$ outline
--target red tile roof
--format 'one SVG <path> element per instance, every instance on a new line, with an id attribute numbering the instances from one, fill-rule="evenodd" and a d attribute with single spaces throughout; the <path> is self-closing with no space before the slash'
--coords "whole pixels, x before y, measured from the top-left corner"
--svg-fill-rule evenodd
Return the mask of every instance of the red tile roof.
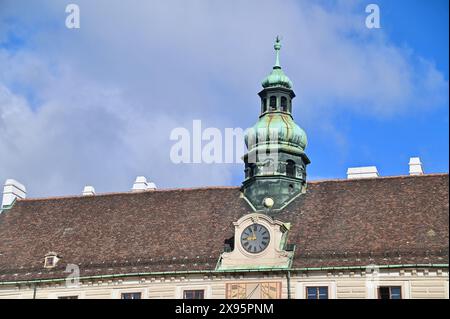
<path id="1" fill-rule="evenodd" d="M 25 280 L 40 278 L 63 278 L 68 275 L 64 271 L 67 264 L 78 264 L 82 276 L 162 271 L 214 270 L 226 240 L 234 236 L 232 222 L 252 210 L 242 198 L 238 187 L 213 187 L 211 188 L 159 190 L 140 193 L 120 193 L 100 195 L 18 200 L 12 209 L 0 213 L 0 281 Z M 364 266 L 371 264 L 447 264 L 449 236 L 448 174 L 388 177 L 357 180 L 340 180 L 309 182 L 307 193 L 299 197 L 275 217 L 283 221 L 293 223 L 288 242 L 297 245 L 293 267 Z M 43 268 L 44 255 L 52 250 L 62 257 L 56 268 L 49 270 Z"/>

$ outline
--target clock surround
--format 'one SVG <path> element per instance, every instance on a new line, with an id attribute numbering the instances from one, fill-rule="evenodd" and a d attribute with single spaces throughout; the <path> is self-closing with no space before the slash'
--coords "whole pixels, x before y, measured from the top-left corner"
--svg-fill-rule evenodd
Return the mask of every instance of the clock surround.
<path id="1" fill-rule="evenodd" d="M 254 212 L 243 216 L 233 224 L 234 228 L 234 249 L 230 252 L 223 252 L 221 255 L 215 270 L 240 269 L 288 269 L 292 262 L 295 249 L 286 250 L 286 243 L 290 227 L 290 223 L 285 223 L 273 217 L 263 214 Z M 265 247 L 258 252 L 249 252 L 246 248 L 241 238 L 249 238 L 248 233 L 244 235 L 247 228 L 255 224 L 264 226 L 267 231 L 270 235 L 270 239 Z M 249 237 L 254 237 L 252 232 Z"/>

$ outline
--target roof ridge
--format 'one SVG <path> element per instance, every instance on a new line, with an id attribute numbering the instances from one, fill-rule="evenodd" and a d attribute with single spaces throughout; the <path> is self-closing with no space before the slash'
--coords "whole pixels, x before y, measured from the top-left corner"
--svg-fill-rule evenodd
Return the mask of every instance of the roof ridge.
<path id="1" fill-rule="evenodd" d="M 202 187 L 172 188 L 150 190 L 144 191 L 135 192 L 131 191 L 121 192 L 114 192 L 98 193 L 94 195 L 84 195 L 80 194 L 74 195 L 65 195 L 57 196 L 39 197 L 31 198 L 17 199 L 18 202 L 31 201 L 40 201 L 58 199 L 81 198 L 96 198 L 102 196 L 127 195 L 133 195 L 163 192 L 188 191 L 207 190 L 236 189 L 240 189 L 240 186 L 206 186 Z"/>
<path id="2" fill-rule="evenodd" d="M 146 194 L 150 193 L 165 192 L 190 191 L 211 190 L 239 189 L 240 186 L 205 186 L 201 187 L 170 188 L 150 190 L 139 192 L 125 191 L 127 192 L 111 192 L 101 193 L 90 196 L 80 194 L 74 195 L 65 195 L 57 196 L 41 197 L 20 199 L 16 200 L 19 202 L 30 201 L 38 201 L 75 198 L 94 198 L 102 196 L 129 195 Z M 324 179 L 308 181 L 307 184 L 317 184 L 329 182 L 358 182 L 364 180 L 398 179 L 409 178 L 422 178 L 426 177 L 447 176 L 450 174 L 446 173 L 430 173 L 432 174 L 414 175 L 406 175 L 384 176 L 375 177 L 371 178 L 349 179 Z"/>
<path id="3" fill-rule="evenodd" d="M 390 179 L 417 178 L 432 177 L 443 176 L 447 176 L 450 174 L 448 173 L 428 173 L 430 174 L 416 175 L 400 175 L 384 176 L 372 177 L 358 178 L 350 179 L 346 178 L 338 179 L 339 178 L 333 179 L 334 178 L 326 179 L 321 179 L 309 181 L 308 180 L 307 184 L 313 184 L 325 182 L 355 182 L 363 180 L 371 180 Z"/>

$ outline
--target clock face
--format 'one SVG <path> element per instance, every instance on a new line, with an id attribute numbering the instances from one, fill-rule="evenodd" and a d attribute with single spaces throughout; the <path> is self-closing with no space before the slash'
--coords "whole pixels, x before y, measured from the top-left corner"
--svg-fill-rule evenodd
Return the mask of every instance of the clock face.
<path id="1" fill-rule="evenodd" d="M 241 244 L 243 248 L 247 251 L 251 253 L 258 253 L 263 251 L 268 245 L 270 241 L 270 236 L 269 232 L 266 227 L 255 223 L 245 228 L 241 235 Z"/>

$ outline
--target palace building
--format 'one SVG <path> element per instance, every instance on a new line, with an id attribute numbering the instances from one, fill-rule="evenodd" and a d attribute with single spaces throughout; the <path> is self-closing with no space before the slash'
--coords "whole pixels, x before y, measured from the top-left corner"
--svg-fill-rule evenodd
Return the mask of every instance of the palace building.
<path id="1" fill-rule="evenodd" d="M 138 177 L 130 192 L 102 194 L 96 194 L 93 187 L 87 186 L 81 195 L 47 198 L 26 198 L 26 187 L 11 178 L 5 182 L 0 217 L 0 298 L 106 298 L 121 299 L 156 298 L 305 299 L 378 298 L 383 299 L 416 298 L 449 298 L 448 266 L 449 220 L 448 174 L 424 174 L 420 158 L 410 158 L 410 175 L 381 177 L 375 167 L 349 168 L 347 179 L 307 181 L 307 165 L 311 162 L 306 153 L 307 135 L 294 121 L 292 114 L 294 94 L 293 85 L 280 66 L 279 55 L 281 45 L 278 37 L 275 43 L 276 61 L 272 71 L 262 82 L 261 111 L 257 122 L 245 137 L 248 152 L 244 155 L 245 177 L 241 187 L 212 187 L 185 189 L 158 189 L 144 177 Z"/>

